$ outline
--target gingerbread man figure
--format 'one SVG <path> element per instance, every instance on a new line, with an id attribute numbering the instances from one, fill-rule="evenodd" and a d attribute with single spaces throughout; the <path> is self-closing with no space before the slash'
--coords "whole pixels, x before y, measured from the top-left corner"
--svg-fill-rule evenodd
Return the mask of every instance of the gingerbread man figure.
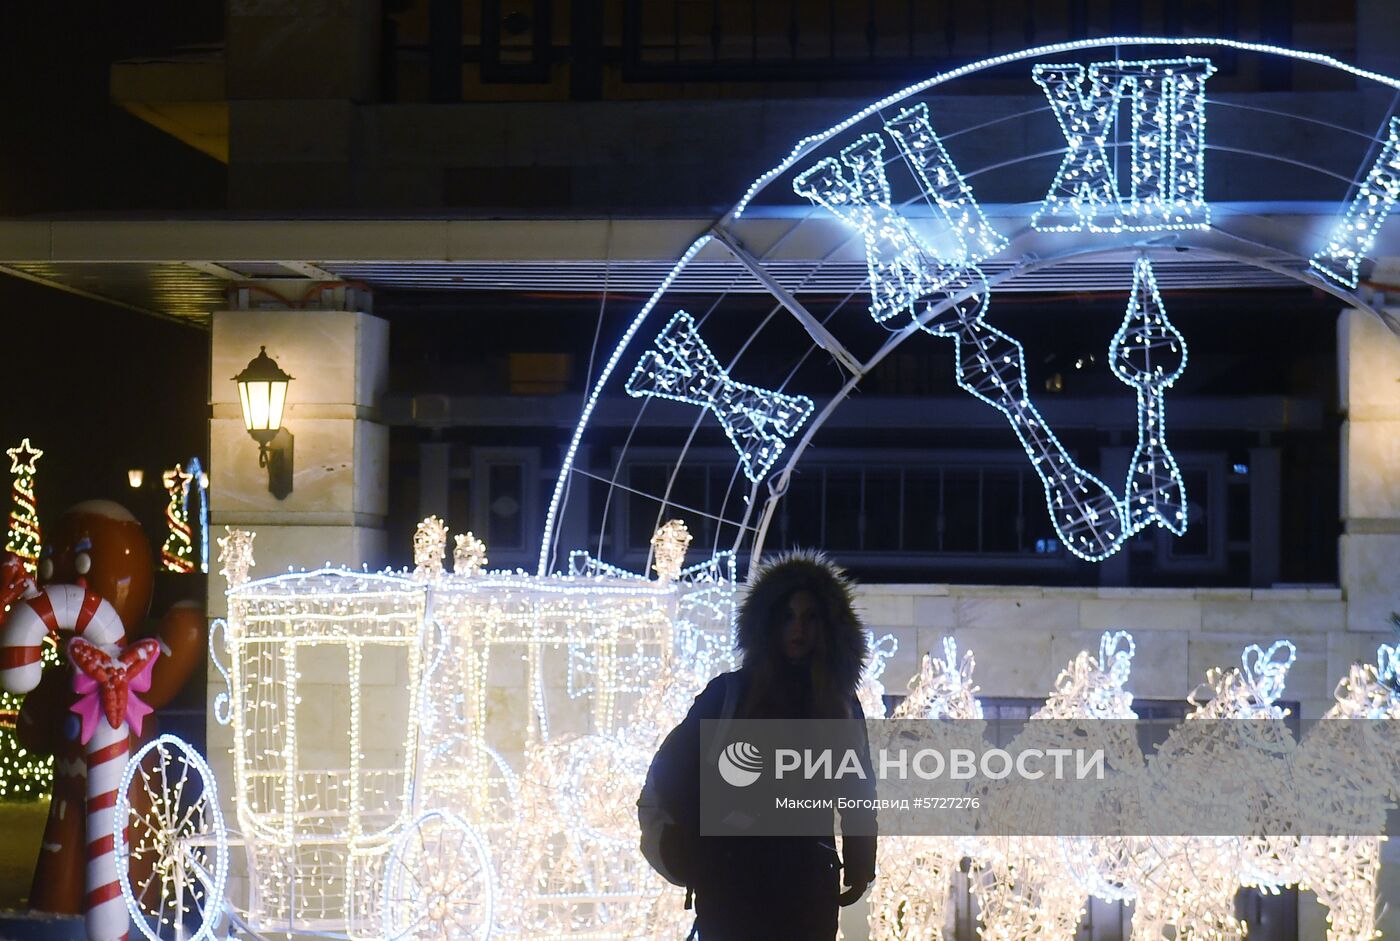
<path id="1" fill-rule="evenodd" d="M 199 604 L 182 603 L 171 608 L 151 632 L 145 629 L 154 583 L 152 552 L 139 523 L 126 509 L 110 501 L 89 501 L 75 505 L 46 530 L 37 587 L 12 564 L 0 567 L 0 602 L 13 606 L 7 620 L 39 616 L 66 655 L 63 665 L 45 672 L 21 704 L 16 733 L 21 744 L 33 752 L 55 756 L 52 800 L 29 899 L 31 909 L 75 915 L 101 901 L 87 897 L 86 872 L 89 849 L 86 831 L 87 769 L 85 746 L 95 729 L 128 729 L 127 722 L 108 722 L 105 713 L 128 715 L 126 684 L 113 682 L 109 673 L 121 672 L 121 649 L 146 652 L 130 704 L 139 716 L 167 705 L 185 684 L 204 656 L 205 612 Z M 83 644 L 73 644 L 73 624 L 85 618 L 117 620 L 114 630 L 121 638 L 109 664 Z M 24 647 L 0 647 L 0 666 L 22 666 L 31 655 Z M 133 723 L 130 749 L 156 734 L 155 722 Z M 69 618 L 57 613 L 66 601 L 81 608 Z M 4 624 L 8 638 L 15 624 Z"/>

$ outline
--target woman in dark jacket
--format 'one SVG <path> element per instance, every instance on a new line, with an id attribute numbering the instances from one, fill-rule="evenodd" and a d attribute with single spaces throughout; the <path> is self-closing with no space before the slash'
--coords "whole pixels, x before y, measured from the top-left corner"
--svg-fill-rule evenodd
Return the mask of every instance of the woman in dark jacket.
<path id="1" fill-rule="evenodd" d="M 837 933 L 838 907 L 858 900 L 875 876 L 876 845 L 873 810 L 842 810 L 842 827 L 871 836 L 842 835 L 842 859 L 836 853 L 834 836 L 699 837 L 700 720 L 721 718 L 727 694 L 736 719 L 826 718 L 864 720 L 856 693 L 868 653 L 866 635 L 854 610 L 851 583 L 823 554 L 798 552 L 783 556 L 763 567 L 752 581 L 737 618 L 737 645 L 743 656 L 741 669 L 715 678 L 700 694 L 683 722 L 664 741 L 652 770 L 672 780 L 662 789 L 680 795 L 673 813 L 677 824 L 662 831 L 661 851 L 669 866 L 694 893 L 699 941 L 832 941 Z M 867 744 L 863 762 L 869 768 Z"/>

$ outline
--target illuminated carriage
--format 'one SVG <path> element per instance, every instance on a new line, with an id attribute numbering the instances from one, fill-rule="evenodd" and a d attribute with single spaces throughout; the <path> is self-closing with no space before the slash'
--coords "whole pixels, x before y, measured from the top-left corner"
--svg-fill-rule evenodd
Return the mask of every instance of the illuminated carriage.
<path id="1" fill-rule="evenodd" d="M 622 937 L 654 924 L 660 885 L 636 853 L 633 802 L 657 738 L 680 716 L 723 644 L 712 628 L 727 629 L 734 571 L 727 556 L 658 582 L 577 560 L 571 574 L 540 578 L 504 573 L 445 574 L 439 560 L 420 558 L 415 572 L 374 574 L 330 569 L 231 584 L 226 631 L 228 699 L 214 708 L 233 728 L 233 794 L 239 833 L 225 833 L 209 767 L 186 745 L 166 736 L 135 757 L 127 772 L 152 800 L 126 803 L 119 811 L 132 825 L 122 852 L 151 873 L 128 876 L 129 904 L 148 937 L 200 939 L 231 926 L 250 934 L 323 934 L 355 938 Z M 242 844 L 247 885 L 229 887 L 229 844 Z M 687 665 L 681 676 L 670 672 L 679 631 Z"/>

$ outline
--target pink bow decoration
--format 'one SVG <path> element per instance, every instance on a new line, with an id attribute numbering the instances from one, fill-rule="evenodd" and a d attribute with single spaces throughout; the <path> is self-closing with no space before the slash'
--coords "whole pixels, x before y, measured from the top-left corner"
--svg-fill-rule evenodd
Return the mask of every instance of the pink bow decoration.
<path id="1" fill-rule="evenodd" d="M 151 671 L 160 652 L 159 642 L 153 638 L 140 640 L 122 649 L 115 658 L 99 647 L 79 637 L 74 637 L 68 644 L 69 657 L 75 667 L 74 688 L 80 698 L 70 709 L 81 718 L 81 743 L 86 744 L 95 732 L 99 716 L 104 716 L 111 727 L 117 730 L 123 721 L 127 722 L 132 732 L 139 735 L 145 718 L 154 710 L 134 694 L 149 690 L 151 683 Z"/>

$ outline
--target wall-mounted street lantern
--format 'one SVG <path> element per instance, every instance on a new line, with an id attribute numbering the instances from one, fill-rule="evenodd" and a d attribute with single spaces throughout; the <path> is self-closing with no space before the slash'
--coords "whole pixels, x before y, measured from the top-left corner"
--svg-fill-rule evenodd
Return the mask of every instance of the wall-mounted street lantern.
<path id="1" fill-rule="evenodd" d="M 281 426 L 288 386 L 293 377 L 283 371 L 262 347 L 260 352 L 234 380 L 238 386 L 240 403 L 245 426 L 249 434 L 259 445 L 259 467 L 268 467 L 270 492 L 278 499 L 284 499 L 292 490 L 294 436 Z"/>
<path id="2" fill-rule="evenodd" d="M 138 489 L 142 486 L 144 479 L 144 473 L 143 469 L 137 468 L 127 470 L 127 477 L 130 488 Z"/>

